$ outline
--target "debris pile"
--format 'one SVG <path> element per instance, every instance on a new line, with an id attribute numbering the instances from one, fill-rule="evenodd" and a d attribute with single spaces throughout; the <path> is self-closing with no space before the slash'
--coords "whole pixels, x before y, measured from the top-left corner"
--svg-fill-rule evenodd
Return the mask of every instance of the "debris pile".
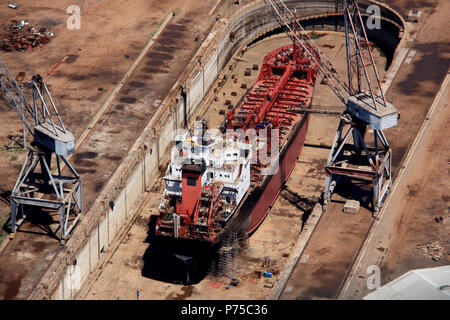
<path id="1" fill-rule="evenodd" d="M 427 244 L 419 245 L 418 244 L 418 248 L 423 250 L 424 255 L 430 258 L 435 261 L 437 261 L 442 258 L 442 252 L 444 248 L 443 247 L 440 243 L 439 241 L 435 241 Z"/>
<path id="2" fill-rule="evenodd" d="M 52 37 L 54 37 L 54 33 L 48 30 L 44 27 L 41 27 L 37 25 L 33 26 L 29 24 L 29 22 L 25 20 L 21 21 L 11 20 L 9 24 L 0 30 L 0 50 L 5 52 L 30 50 L 33 48 L 50 42 Z"/>

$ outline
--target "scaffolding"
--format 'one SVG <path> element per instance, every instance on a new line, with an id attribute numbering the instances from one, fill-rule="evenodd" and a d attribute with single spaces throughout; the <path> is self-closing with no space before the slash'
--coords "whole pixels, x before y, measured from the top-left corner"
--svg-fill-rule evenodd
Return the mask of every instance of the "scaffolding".
<path id="1" fill-rule="evenodd" d="M 237 233 L 233 232 L 226 235 L 220 244 L 220 247 L 215 258 L 211 262 L 209 270 L 209 274 L 214 278 L 224 280 L 225 282 L 229 282 L 233 279 L 238 277 L 241 271 L 240 260 L 242 255 L 248 247 L 248 234 L 244 232 Z"/>

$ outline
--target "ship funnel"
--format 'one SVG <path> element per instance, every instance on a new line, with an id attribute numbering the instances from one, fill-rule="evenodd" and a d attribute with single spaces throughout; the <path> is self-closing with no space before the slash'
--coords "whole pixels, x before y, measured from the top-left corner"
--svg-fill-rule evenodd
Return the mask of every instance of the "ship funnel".
<path id="1" fill-rule="evenodd" d="M 185 159 L 181 169 L 182 169 L 182 212 L 190 216 L 193 214 L 194 210 L 199 198 L 202 187 L 202 177 L 206 170 L 206 162 L 202 159 Z"/>

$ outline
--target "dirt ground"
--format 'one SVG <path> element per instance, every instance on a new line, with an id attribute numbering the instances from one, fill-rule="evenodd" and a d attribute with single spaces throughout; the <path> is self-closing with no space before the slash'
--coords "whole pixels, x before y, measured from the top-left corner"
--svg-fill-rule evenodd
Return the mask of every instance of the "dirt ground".
<path id="1" fill-rule="evenodd" d="M 81 1 L 77 2 L 81 9 L 81 30 L 70 30 L 66 28 L 66 8 L 74 2 L 61 1 L 56 4 L 50 1 L 41 1 L 38 6 L 35 1 L 23 1 L 15 12 L 4 5 L 0 9 L 0 21 L 25 20 L 50 28 L 57 35 L 49 44 L 23 53 L 1 53 L 2 58 L 14 75 L 23 70 L 28 78 L 35 73 L 43 74 L 65 124 L 78 139 L 168 14 L 174 12 L 174 17 L 103 115 L 92 129 L 71 160 L 73 165 L 83 179 L 83 199 L 85 212 L 98 194 L 157 107 L 157 101 L 164 97 L 175 82 L 208 33 L 216 17 L 207 15 L 214 1 L 181 1 L 170 0 L 163 3 L 156 1 Z M 8 244 L 0 257 L 0 296 L 6 299 L 24 297 L 46 266 L 46 261 L 52 260 L 59 247 L 59 242 L 47 236 L 43 230 L 27 222 L 23 225 L 13 241 Z M 27 152 L 19 150 L 14 151 L 2 149 L 0 153 L 0 222 L 4 222 L 9 214 L 9 194 Z M 9 143 L 8 134 L 21 134 L 21 125 L 17 115 L 2 103 L 0 121 L 5 124 L 0 127 L 0 146 Z M 47 72 L 66 55 L 71 55 L 71 59 L 61 65 L 48 77 Z M 198 41 L 193 40 L 198 33 Z"/>
<path id="2" fill-rule="evenodd" d="M 401 211 L 400 206 L 396 210 L 403 213 L 394 230 L 389 231 L 394 235 L 392 248 L 384 258 L 383 284 L 414 268 L 431 267 L 449 263 L 446 256 L 450 253 L 448 244 L 444 244 L 449 232 L 448 225 L 440 225 L 435 223 L 434 216 L 445 215 L 445 210 L 450 206 L 448 190 L 449 181 L 448 160 L 448 138 L 450 132 L 447 120 L 442 122 L 435 121 L 430 127 L 430 135 L 428 145 L 419 146 L 416 162 L 410 164 L 418 169 L 411 171 L 411 181 L 406 190 L 399 191 L 394 199 L 402 199 L 407 200 L 407 205 Z M 397 81 L 391 87 L 388 93 L 396 103 L 397 108 L 407 110 L 408 113 L 416 111 L 411 115 L 415 121 L 408 122 L 408 132 L 418 129 L 425 117 L 450 67 L 450 35 L 438 31 L 450 28 L 447 14 L 450 10 L 450 2 L 442 1 L 428 1 L 428 7 L 423 2 L 420 6 L 428 15 L 412 47 L 416 52 L 412 60 L 403 65 Z M 434 241 L 440 239 L 444 240 L 443 258 L 438 262 L 420 256 L 417 252 L 417 245 Z M 447 94 L 442 97 L 441 108 L 436 113 L 438 119 L 448 119 L 448 104 L 450 100 L 447 89 Z M 393 133 L 392 140 L 404 135 L 400 133 Z"/>
<path id="3" fill-rule="evenodd" d="M 405 18 L 406 18 L 411 10 L 416 9 L 421 10 L 428 11 L 428 13 L 432 13 L 436 4 L 439 0 L 385 0 L 381 1 L 384 2 L 390 6 L 398 12 Z"/>
<path id="4" fill-rule="evenodd" d="M 90 299 L 136 299 L 136 290 L 139 290 L 141 299 L 265 299 L 291 252 L 304 222 L 320 195 L 324 182 L 324 166 L 329 150 L 325 148 L 314 148 L 305 146 L 291 176 L 266 219 L 259 228 L 249 239 L 249 247 L 241 256 L 239 261 L 240 271 L 238 277 L 240 281 L 239 286 L 225 289 L 227 279 L 218 279 L 208 275 L 195 284 L 187 286 L 175 283 L 175 277 L 166 277 L 163 282 L 161 275 L 151 278 L 146 274 L 146 265 L 150 263 L 151 255 L 145 254 L 151 250 L 152 244 L 145 241 L 148 234 L 150 219 L 150 212 L 155 212 L 160 198 L 160 194 L 151 195 L 140 215 L 123 242 L 105 267 L 85 298 Z M 227 72 L 227 82 L 216 92 L 217 100 L 200 108 L 199 113 L 209 121 L 211 127 L 216 126 L 223 118 L 219 111 L 227 109 L 225 102 L 237 103 L 246 90 L 240 87 L 243 82 L 249 87 L 256 81 L 259 71 L 253 71 L 249 77 L 244 76 L 244 70 L 256 64 L 260 65 L 264 55 L 279 47 L 290 43 L 289 39 L 281 35 L 268 38 L 251 46 L 240 59 L 232 59 L 233 70 Z M 331 144 L 338 122 L 338 118 L 322 115 L 312 115 L 306 145 L 327 145 Z M 323 52 L 334 62 L 339 72 L 343 72 L 346 63 L 341 58 L 345 40 L 341 33 L 337 38 L 335 33 L 317 37 L 318 45 L 327 44 Z M 336 106 L 338 101 L 327 87 L 317 81 L 313 105 Z M 255 271 L 268 271 L 273 273 L 272 278 L 256 278 Z M 381 66 L 386 61 L 377 50 L 375 56 Z M 263 268 L 262 264 L 266 255 L 272 261 L 269 267 Z M 232 76 L 236 76 L 238 80 L 235 84 Z"/>
<path id="5" fill-rule="evenodd" d="M 450 37 L 445 33 L 439 32 L 442 28 L 447 29 L 450 25 L 446 15 L 450 9 L 448 1 L 435 1 L 418 2 L 417 6 L 423 10 L 424 19 L 418 29 L 417 39 L 407 45 L 411 48 L 412 60 L 406 59 L 394 81 L 387 92 L 387 96 L 401 113 L 400 125 L 386 132 L 387 140 L 395 142 L 396 147 L 393 151 L 393 159 L 394 169 L 398 170 L 398 165 L 405 154 L 412 140 L 411 137 L 415 136 L 447 72 L 450 62 Z M 396 5 L 405 5 L 408 9 L 411 4 L 407 0 Z"/>
<path id="6" fill-rule="evenodd" d="M 394 229 L 390 231 L 392 242 L 387 249 L 381 265 L 382 283 L 386 283 L 396 278 L 410 269 L 415 269 L 427 267 L 435 267 L 450 264 L 450 172 L 449 168 L 450 154 L 450 142 L 448 138 L 450 134 L 450 127 L 448 119 L 450 119 L 450 86 L 447 86 L 446 91 L 434 115 L 427 135 L 409 165 L 408 178 L 399 188 L 391 206 L 399 214 Z M 422 245 L 430 244 L 436 241 L 441 246 L 440 255 L 436 260 L 424 253 Z M 393 216 L 397 214 L 393 212 L 389 213 Z"/>

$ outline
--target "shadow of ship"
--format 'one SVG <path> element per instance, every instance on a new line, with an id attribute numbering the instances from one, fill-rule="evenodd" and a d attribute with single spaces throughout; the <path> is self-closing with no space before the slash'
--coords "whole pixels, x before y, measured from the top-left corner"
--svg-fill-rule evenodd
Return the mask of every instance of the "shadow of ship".
<path id="1" fill-rule="evenodd" d="M 152 216 L 150 220 L 148 235 L 146 241 L 149 245 L 144 254 L 144 265 L 141 272 L 142 276 L 155 280 L 169 283 L 186 285 L 197 284 L 207 276 L 211 262 L 217 253 L 220 244 L 212 245 L 208 242 L 204 242 L 181 239 L 176 239 L 165 237 L 155 236 L 156 216 Z"/>

